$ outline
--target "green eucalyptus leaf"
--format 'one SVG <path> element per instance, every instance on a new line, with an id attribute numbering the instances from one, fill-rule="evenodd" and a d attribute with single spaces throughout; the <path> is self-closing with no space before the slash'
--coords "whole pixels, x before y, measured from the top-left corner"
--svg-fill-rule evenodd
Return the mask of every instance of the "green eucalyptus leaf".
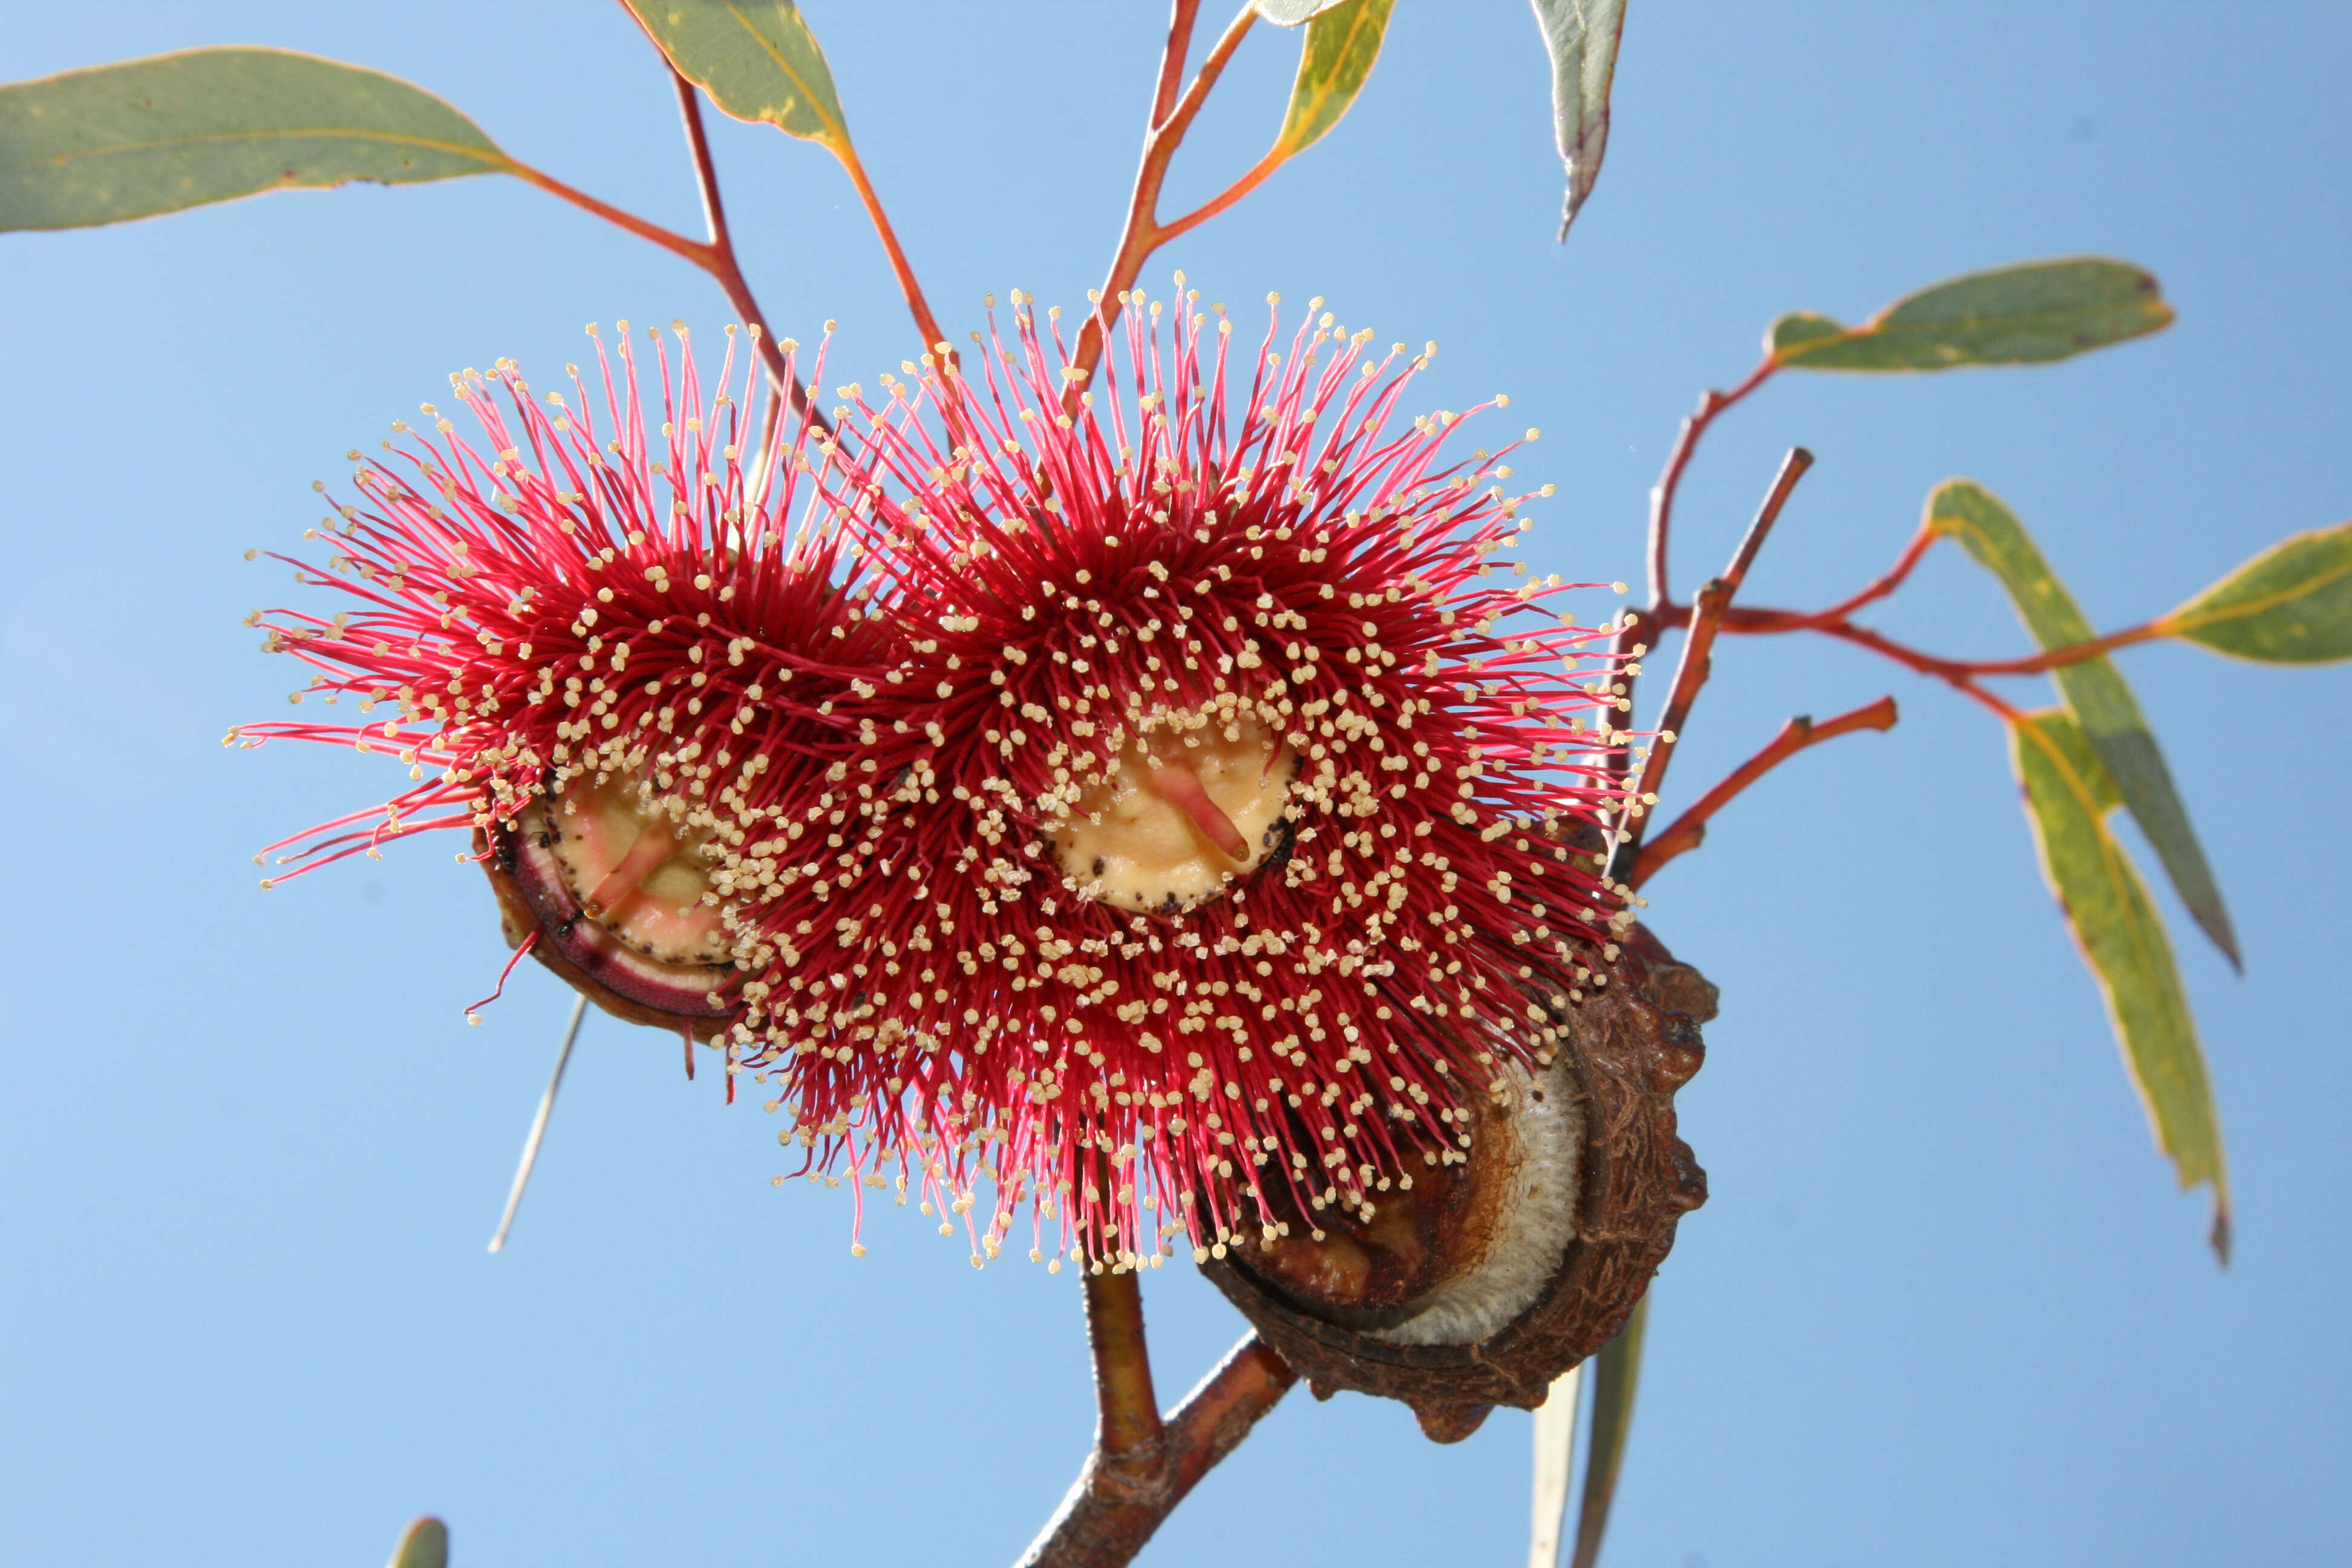
<path id="1" fill-rule="evenodd" d="M 624 0 L 677 73 L 706 91 L 720 110 L 740 121 L 772 123 L 793 136 L 819 142 L 847 162 L 851 144 L 840 100 L 824 53 L 792 0 Z"/>
<path id="2" fill-rule="evenodd" d="M 1316 13 L 1308 23 L 1299 66 L 1284 122 L 1270 157 L 1285 160 L 1318 142 L 1339 121 L 1362 89 L 1377 61 L 1394 0 L 1339 0 Z"/>
<path id="3" fill-rule="evenodd" d="M 2242 963 L 2233 930 L 2220 890 L 2160 750 L 2128 683 L 2112 659 L 2102 656 L 2061 666 L 2051 673 L 2073 712 L 2197 924 L 2234 965 Z M 2020 521 L 1997 497 L 1972 481 L 1956 479 L 1938 486 L 1927 501 L 1927 524 L 1937 534 L 1958 539 L 1972 557 L 2001 581 L 2027 629 L 2045 651 L 2092 641 L 2095 634 Z"/>
<path id="4" fill-rule="evenodd" d="M 447 1568 L 449 1536 L 443 1521 L 425 1515 L 412 1522 L 394 1549 L 386 1568 Z"/>
<path id="5" fill-rule="evenodd" d="M 1593 1393 L 1587 1445 L 1589 1452 L 1571 1568 L 1595 1568 L 1629 1438 L 1650 1300 L 1646 1292 L 1634 1307 L 1622 1329 L 1598 1352 L 1592 1363 Z"/>
<path id="6" fill-rule="evenodd" d="M 1559 238 L 1563 239 L 1594 185 L 1604 156 L 1610 124 L 1610 98 L 1624 17 L 1624 0 L 1531 0 L 1552 68 L 1552 100 L 1556 142 L 1567 172 L 1568 183 Z"/>
<path id="7" fill-rule="evenodd" d="M 1851 328 L 1821 314 L 1797 313 L 1776 320 L 1767 335 L 1766 351 L 1783 368 L 1862 372 L 1933 371 L 1960 366 L 2052 362 L 2161 329 L 2174 319 L 2152 274 L 2126 263 L 2098 258 L 2079 258 L 2014 265 L 1947 279 L 1898 300 L 1860 326 Z"/>
<path id="8" fill-rule="evenodd" d="M 1275 25 L 1288 27 L 1308 21 L 1323 12 L 1347 3 L 1349 0 L 1254 0 L 1253 8 L 1259 17 Z"/>
<path id="9" fill-rule="evenodd" d="M 2162 632 L 2242 658 L 2276 663 L 2321 663 L 2352 658 L 2352 521 L 2292 537 L 2263 553 L 2156 624 Z"/>
<path id="10" fill-rule="evenodd" d="M 236 47 L 194 48 L 0 86 L 0 230 L 59 229 L 131 220 L 277 189 L 330 187 L 361 180 L 394 185 L 512 171 L 514 163 L 473 121 L 437 96 L 384 73 L 283 49 Z"/>
<path id="11" fill-rule="evenodd" d="M 2011 725 L 2011 763 L 2021 782 L 2044 874 L 2104 995 L 2130 1075 L 2148 1114 L 2158 1146 L 2174 1162 L 2181 1187 L 2210 1184 L 2214 1194 L 2213 1247 L 2227 1262 L 2231 1203 L 2222 1142 L 2202 1053 L 2171 948 L 2146 886 L 2105 820 L 2120 795 L 2072 714 L 2053 708 Z"/>

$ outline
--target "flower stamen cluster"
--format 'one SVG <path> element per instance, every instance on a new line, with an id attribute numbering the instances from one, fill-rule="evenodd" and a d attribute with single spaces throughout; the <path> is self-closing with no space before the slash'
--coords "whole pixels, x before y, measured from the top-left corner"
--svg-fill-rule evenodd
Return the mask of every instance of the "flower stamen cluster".
<path id="1" fill-rule="evenodd" d="M 1559 1040 L 1545 1003 L 1595 986 L 1631 912 L 1598 861 L 1624 801 L 1610 625 L 1578 626 L 1550 612 L 1559 581 L 1496 580 L 1495 557 L 1526 529 L 1503 451 L 1446 457 L 1465 415 L 1395 416 L 1427 353 L 1373 355 L 1327 312 L 1241 356 L 1223 310 L 1125 296 L 1126 329 L 1091 386 L 1024 296 L 959 367 L 941 344 L 866 395 L 844 387 L 837 441 L 800 426 L 745 443 L 725 388 L 704 415 L 690 358 L 662 371 L 667 448 L 656 461 L 637 421 L 635 361 L 603 399 L 614 434 L 600 447 L 582 410 L 547 412 L 505 365 L 509 423 L 476 376 L 459 383 L 496 455 L 419 442 L 405 476 L 371 464 L 322 581 L 368 601 L 341 622 L 277 613 L 271 642 L 312 664 L 330 690 L 401 705 L 389 726 L 255 725 L 243 731 L 395 750 L 438 778 L 304 839 L 307 865 L 432 825 L 477 828 L 489 855 L 526 811 L 562 840 L 565 813 L 625 794 L 581 907 L 619 906 L 655 865 L 716 914 L 728 956 L 709 984 L 732 1067 L 772 1083 L 808 1174 L 917 1197 L 992 1258 L 1025 1208 L 1034 1258 L 1075 1248 L 1096 1268 L 1155 1263 L 1180 1237 L 1205 1255 L 1333 1204 L 1362 1215 L 1422 1167 L 1463 1159 L 1472 1103 Z"/>

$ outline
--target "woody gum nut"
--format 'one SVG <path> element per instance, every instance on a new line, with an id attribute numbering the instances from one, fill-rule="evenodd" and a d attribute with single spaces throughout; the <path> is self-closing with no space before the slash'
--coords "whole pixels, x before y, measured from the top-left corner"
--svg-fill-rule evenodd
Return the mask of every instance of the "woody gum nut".
<path id="1" fill-rule="evenodd" d="M 610 789 L 572 792 L 562 803 L 538 802 L 496 830 L 494 842 L 477 835 L 482 863 L 499 902 L 502 930 L 510 947 L 538 932 L 532 956 L 604 1010 L 626 1020 L 711 1038 L 722 1031 L 737 1008 L 725 991 L 733 973 L 716 907 L 698 902 L 704 883 L 685 846 L 662 823 L 646 821 Z"/>
<path id="2" fill-rule="evenodd" d="M 1495 1405 L 1538 1407 L 1557 1376 L 1601 1348 L 1622 1326 L 1671 1247 L 1677 1221 L 1706 1200 L 1705 1175 L 1675 1132 L 1673 1095 L 1704 1060 L 1698 1025 L 1715 1015 L 1716 988 L 1636 926 L 1608 972 L 1610 984 L 1552 1013 L 1569 1033 L 1548 1067 L 1507 1079 L 1504 1103 L 1480 1109 L 1466 1161 L 1420 1169 L 1412 1193 L 1379 1205 L 1370 1222 L 1328 1211 L 1314 1217 L 1321 1242 L 1293 1215 L 1288 1236 L 1233 1248 L 1204 1270 L 1319 1398 L 1345 1388 L 1408 1403 L 1432 1440 L 1455 1442 L 1474 1432 Z"/>

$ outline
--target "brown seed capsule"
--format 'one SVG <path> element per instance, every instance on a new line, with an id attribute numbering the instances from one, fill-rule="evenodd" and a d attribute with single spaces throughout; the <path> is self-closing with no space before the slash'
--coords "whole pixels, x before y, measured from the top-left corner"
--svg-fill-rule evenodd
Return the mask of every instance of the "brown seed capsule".
<path id="1" fill-rule="evenodd" d="M 1427 1436 L 1450 1443 L 1470 1435 L 1496 1404 L 1537 1407 L 1557 1376 L 1603 1345 L 1622 1326 L 1671 1247 L 1679 1216 L 1705 1202 L 1705 1175 L 1675 1132 L 1673 1096 L 1704 1059 L 1698 1025 L 1715 1015 L 1716 988 L 1636 926 L 1601 985 L 1552 1013 L 1568 1032 L 1547 1067 L 1507 1073 L 1494 1100 L 1475 1108 L 1467 1158 L 1449 1163 L 1433 1150 L 1411 1172 L 1412 1185 L 1379 1196 L 1370 1220 L 1329 1207 L 1313 1215 L 1277 1213 L 1289 1231 L 1206 1265 L 1207 1273 L 1320 1398 L 1347 1388 L 1409 1403 Z"/>
<path id="2" fill-rule="evenodd" d="M 713 1037 L 737 1009 L 725 988 L 734 971 L 718 907 L 702 898 L 709 886 L 696 833 L 685 830 L 640 790 L 615 780 L 596 786 L 578 780 L 559 797 L 538 800 L 476 845 L 500 906 L 502 929 L 510 947 L 538 933 L 532 956 L 609 1013 L 627 1020 Z"/>

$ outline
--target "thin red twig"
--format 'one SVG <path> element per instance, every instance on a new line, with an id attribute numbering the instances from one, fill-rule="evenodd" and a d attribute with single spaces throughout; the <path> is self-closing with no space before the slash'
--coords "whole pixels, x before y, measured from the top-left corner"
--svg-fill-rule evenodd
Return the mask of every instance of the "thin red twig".
<path id="1" fill-rule="evenodd" d="M 1815 460 L 1809 449 L 1800 447 L 1790 448 L 1759 509 L 1719 580 L 1724 584 L 1727 598 L 1744 584 L 1745 578 L 1764 542 L 1778 519 L 1796 484 Z"/>
<path id="2" fill-rule="evenodd" d="M 1108 331 L 1121 310 L 1121 297 L 1132 285 L 1146 259 L 1170 236 L 1157 219 L 1158 201 L 1172 157 L 1206 98 L 1255 19 L 1255 7 L 1245 4 L 1203 60 L 1189 87 L 1172 106 L 1163 108 L 1171 82 L 1181 75 L 1181 64 L 1192 33 L 1198 0 L 1175 0 L 1153 109 L 1124 226 L 1098 301 L 1082 328 L 1072 363 L 1081 374 L 1072 379 L 1065 402 L 1072 408 L 1104 352 Z"/>
<path id="3" fill-rule="evenodd" d="M 2066 645 L 2033 655 L 1998 660 L 1957 660 L 1928 654 L 1878 631 L 1829 616 L 1828 612 L 1809 613 L 1771 608 L 1731 609 L 1723 616 L 1722 630 L 1737 634 L 1767 635 L 1795 631 L 1812 631 L 1870 648 L 1917 672 L 1952 680 L 1971 680 L 1984 677 L 2035 675 L 2076 663 L 2168 635 L 2159 622 L 2144 623 L 2087 641 Z M 1660 617 L 1661 624 L 1671 627 L 1686 624 L 1692 613 L 1688 606 L 1672 605 Z"/>
<path id="4" fill-rule="evenodd" d="M 1171 114 L 1182 84 L 1182 68 L 1189 52 L 1201 0 L 1173 0 L 1169 40 L 1163 53 L 1147 131 L 1158 128 Z"/>
<path id="5" fill-rule="evenodd" d="M 929 307 L 906 254 L 856 151 L 845 137 L 837 147 L 827 142 L 841 162 L 877 235 L 921 339 L 924 353 L 941 353 L 953 359 L 954 355 Z"/>
<path id="6" fill-rule="evenodd" d="M 2005 660 L 1974 661 L 1937 661 L 1940 668 L 1972 676 L 2032 675 L 2095 658 L 2125 647 L 2156 639 L 2168 635 L 2159 623 L 2152 622 L 2105 635 L 2087 642 L 2069 645 L 2035 655 Z"/>
<path id="7" fill-rule="evenodd" d="M 644 219 L 591 195 L 529 164 L 509 158 L 507 172 L 630 233 L 652 242 L 706 270 L 711 270 L 714 258 L 709 246 Z"/>
<path id="8" fill-rule="evenodd" d="M 1646 609 L 1620 631 L 1613 647 L 1619 658 L 1630 660 L 1636 645 L 1654 644 L 1657 628 L 1675 623 L 1662 618 L 1675 607 L 1669 584 L 1670 538 L 1674 507 L 1682 478 L 1707 428 L 1719 415 L 1751 394 L 1773 374 L 1778 363 L 1769 356 L 1730 391 L 1710 390 L 1702 395 L 1697 409 L 1683 422 L 1661 475 L 1652 491 L 1647 539 Z M 1621 752 L 1611 761 L 1612 769 L 1621 773 L 1630 767 L 1630 759 Z M 1636 679 L 1629 673 L 1623 679 L 1629 708 Z"/>
<path id="9" fill-rule="evenodd" d="M 1800 611 L 1762 607 L 1727 607 L 1721 620 L 1720 630 L 1741 635 L 1774 635 L 1804 631 L 1818 632 L 1870 647 L 1919 672 L 1948 679 L 2040 674 L 2168 635 L 2160 619 L 2029 656 L 1996 660 L 1956 660 L 1929 654 L 1872 629 L 1853 626 L 1851 616 L 1857 611 L 1898 591 L 1940 535 L 1923 523 L 1888 570 L 1853 595 L 1822 610 Z M 1648 619 L 1654 631 L 1688 626 L 1693 610 L 1663 595 L 1653 606 Z"/>
<path id="10" fill-rule="evenodd" d="M 1181 216 L 1158 225 L 1153 242 L 1155 246 L 1166 244 L 1219 215 L 1242 200 L 1286 162 L 1290 154 L 1280 149 L 1270 150 L 1265 156 L 1219 195 Z"/>
<path id="11" fill-rule="evenodd" d="M 1929 526 L 1923 524 L 1888 571 L 1850 597 L 1823 610 L 1792 617 L 1787 626 L 1768 626 L 1759 624 L 1733 627 L 1727 624 L 1726 628 L 1750 631 L 1811 629 L 1822 625 L 1849 619 L 1853 613 L 1897 591 L 1939 536 Z M 1768 616 L 1773 612 L 1745 610 L 1741 616 L 1751 620 Z"/>
<path id="12" fill-rule="evenodd" d="M 1699 443 L 1716 417 L 1759 388 L 1777 368 L 1777 362 L 1768 356 L 1730 391 L 1710 390 L 1703 395 L 1696 411 L 1684 419 L 1665 466 L 1652 491 L 1648 549 L 1648 598 L 1654 608 L 1672 603 L 1669 583 L 1669 545 L 1674 507 L 1681 479 Z"/>
<path id="13" fill-rule="evenodd" d="M 1769 744 L 1684 811 L 1664 832 L 1645 845 L 1631 882 L 1638 889 L 1667 863 L 1704 842 L 1706 824 L 1716 813 L 1782 762 L 1814 745 L 1859 730 L 1890 731 L 1899 718 L 1894 698 L 1886 697 L 1817 725 L 1804 716 L 1790 719 Z"/>
<path id="14" fill-rule="evenodd" d="M 1798 447 L 1789 452 L 1724 573 L 1700 587 L 1665 709 L 1633 790 L 1633 797 L 1616 830 L 1607 873 L 1615 880 L 1629 881 L 1637 868 L 1647 809 L 1655 804 L 1689 710 L 1711 672 L 1711 650 L 1727 609 L 1799 480 L 1813 461 L 1810 452 Z"/>
<path id="15" fill-rule="evenodd" d="M 757 330 L 756 344 L 774 388 L 781 389 L 796 413 L 820 428 L 830 428 L 811 404 L 803 386 L 787 364 L 781 346 L 766 323 L 736 258 L 696 87 L 673 68 L 671 74 L 696 174 L 709 239 L 702 264 L 727 294 L 731 307 L 748 328 Z M 766 423 L 772 426 L 772 405 Z"/>

